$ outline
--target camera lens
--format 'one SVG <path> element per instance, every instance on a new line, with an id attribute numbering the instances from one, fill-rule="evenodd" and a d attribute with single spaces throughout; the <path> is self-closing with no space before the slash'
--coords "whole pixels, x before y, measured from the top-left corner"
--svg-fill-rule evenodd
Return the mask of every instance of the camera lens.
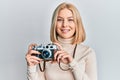
<path id="1" fill-rule="evenodd" d="M 45 50 L 42 52 L 42 56 L 45 58 L 49 58 L 51 55 L 51 53 L 49 51 Z"/>

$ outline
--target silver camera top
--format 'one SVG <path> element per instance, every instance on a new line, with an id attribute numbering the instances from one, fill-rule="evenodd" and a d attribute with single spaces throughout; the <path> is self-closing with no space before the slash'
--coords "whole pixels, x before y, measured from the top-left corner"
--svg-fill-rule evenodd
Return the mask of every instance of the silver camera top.
<path id="1" fill-rule="evenodd" d="M 38 46 L 36 46 L 35 45 L 34 50 L 41 50 L 46 49 L 55 50 L 59 49 L 57 47 L 57 45 L 51 43 L 51 44 L 44 45 L 42 44 Z"/>

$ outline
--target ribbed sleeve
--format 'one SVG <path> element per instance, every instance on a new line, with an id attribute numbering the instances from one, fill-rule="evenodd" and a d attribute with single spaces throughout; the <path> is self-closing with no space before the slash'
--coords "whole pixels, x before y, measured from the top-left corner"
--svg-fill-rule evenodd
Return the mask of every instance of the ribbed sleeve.
<path id="1" fill-rule="evenodd" d="M 96 58 L 95 53 L 90 47 L 89 49 L 85 51 L 84 55 L 78 60 L 75 60 L 75 59 L 69 64 L 72 69 L 73 75 L 75 79 L 76 80 L 97 80 L 97 75 L 96 62 Z"/>
<path id="2" fill-rule="evenodd" d="M 38 66 L 36 65 L 34 66 L 28 66 L 27 69 L 27 76 L 28 80 L 45 80 L 44 72 L 40 72 L 40 70 L 38 70 Z"/>

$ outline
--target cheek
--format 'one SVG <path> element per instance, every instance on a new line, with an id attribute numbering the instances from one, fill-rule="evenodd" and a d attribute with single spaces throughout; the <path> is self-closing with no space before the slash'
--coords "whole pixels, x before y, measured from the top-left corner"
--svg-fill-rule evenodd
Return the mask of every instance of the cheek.
<path id="1" fill-rule="evenodd" d="M 72 25 L 72 26 L 76 27 L 75 23 L 74 23 L 70 25 Z"/>
<path id="2" fill-rule="evenodd" d="M 73 30 L 74 35 L 76 32 L 76 27 L 75 26 L 72 28 Z"/>
<path id="3" fill-rule="evenodd" d="M 73 25 L 71 25 L 71 28 L 75 31 L 76 31 L 76 27 L 73 23 Z"/>
<path id="4" fill-rule="evenodd" d="M 57 24 L 56 27 L 56 31 L 59 31 L 62 26 L 61 24 Z"/>
<path id="5" fill-rule="evenodd" d="M 62 25 L 62 23 L 57 23 L 56 27 L 60 28 Z"/>
<path id="6" fill-rule="evenodd" d="M 56 26 L 56 30 L 57 34 L 61 31 L 60 30 L 58 26 Z"/>

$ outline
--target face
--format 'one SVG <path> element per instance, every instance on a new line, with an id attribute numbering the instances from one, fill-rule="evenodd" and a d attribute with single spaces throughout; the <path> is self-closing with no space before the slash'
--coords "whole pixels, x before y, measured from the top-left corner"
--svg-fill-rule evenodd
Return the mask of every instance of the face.
<path id="1" fill-rule="evenodd" d="M 65 8 L 66 9 L 62 9 L 59 13 L 57 19 L 56 29 L 57 33 L 61 38 L 68 39 L 74 36 L 75 30 L 75 25 L 73 15 L 72 13 L 69 9 Z"/>

